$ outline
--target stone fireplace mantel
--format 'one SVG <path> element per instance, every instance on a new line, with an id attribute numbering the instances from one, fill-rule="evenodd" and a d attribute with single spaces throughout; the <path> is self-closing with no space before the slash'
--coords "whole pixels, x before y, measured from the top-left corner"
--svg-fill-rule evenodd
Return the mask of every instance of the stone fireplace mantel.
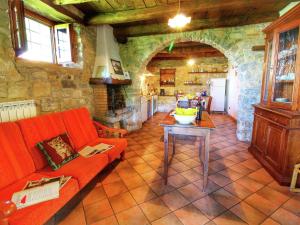
<path id="1" fill-rule="evenodd" d="M 89 84 L 90 83 L 92 85 L 106 84 L 117 85 L 130 85 L 132 82 L 132 80 L 128 79 L 123 80 L 111 78 L 90 78 Z"/>

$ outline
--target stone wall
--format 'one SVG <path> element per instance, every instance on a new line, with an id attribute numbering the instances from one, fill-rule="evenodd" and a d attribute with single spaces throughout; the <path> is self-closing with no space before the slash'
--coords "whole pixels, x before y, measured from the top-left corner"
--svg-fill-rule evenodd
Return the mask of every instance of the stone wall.
<path id="1" fill-rule="evenodd" d="M 133 85 L 127 89 L 128 97 L 128 103 L 135 104 L 136 112 L 135 122 L 139 124 L 139 115 L 140 105 L 138 104 L 141 84 L 141 76 L 144 72 L 148 63 L 155 54 L 168 46 L 173 41 L 177 42 L 188 41 L 198 41 L 210 45 L 223 53 L 228 59 L 230 64 L 234 66 L 237 72 L 240 88 L 238 99 L 237 137 L 241 140 L 247 141 L 251 140 L 253 117 L 253 109 L 252 104 L 260 101 L 260 93 L 264 53 L 252 51 L 252 46 L 264 44 L 264 35 L 262 31 L 268 24 L 257 24 L 237 27 L 209 29 L 189 32 L 150 36 L 146 36 L 129 38 L 128 43 L 120 45 L 121 55 L 123 64 L 130 73 L 133 80 Z"/>
<path id="2" fill-rule="evenodd" d="M 45 113 L 64 110 L 81 106 L 87 106 L 93 113 L 93 90 L 88 83 L 91 75 L 94 64 L 96 45 L 96 30 L 92 27 L 86 27 L 79 25 L 75 25 L 78 39 L 78 61 L 75 68 L 68 68 L 53 64 L 47 63 L 34 62 L 16 58 L 13 50 L 12 45 L 9 27 L 9 19 L 7 9 L 7 1 L 1 1 L 0 10 L 0 102 L 14 101 L 19 100 L 34 99 L 37 104 L 38 113 Z"/>
<path id="3" fill-rule="evenodd" d="M 166 95 L 173 95 L 175 91 L 180 91 L 183 93 L 187 94 L 189 93 L 194 94 L 198 92 L 206 90 L 209 92 L 209 87 L 207 84 L 208 80 L 212 78 L 225 78 L 227 75 L 227 73 L 190 73 L 188 72 L 202 70 L 211 72 L 215 70 L 218 71 L 223 71 L 227 70 L 228 64 L 228 60 L 224 57 L 209 57 L 205 58 L 201 58 L 195 59 L 195 65 L 191 66 L 187 65 L 187 60 L 158 60 L 152 61 L 147 65 L 147 69 L 155 76 L 150 76 L 145 78 L 144 86 L 142 83 L 142 88 L 143 94 L 147 94 L 147 92 L 154 88 L 158 89 L 158 95 L 160 87 L 161 88 L 165 89 Z M 176 68 L 175 79 L 175 87 L 165 86 L 160 86 L 160 69 L 164 69 L 167 68 Z M 185 81 L 192 81 L 196 83 L 200 83 L 203 85 L 185 85 Z"/>

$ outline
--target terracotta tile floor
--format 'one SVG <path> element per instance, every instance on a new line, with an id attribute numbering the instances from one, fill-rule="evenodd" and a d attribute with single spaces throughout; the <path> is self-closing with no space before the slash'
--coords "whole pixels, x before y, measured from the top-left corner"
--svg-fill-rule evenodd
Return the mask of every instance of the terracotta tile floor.
<path id="1" fill-rule="evenodd" d="M 98 183 L 90 193 L 59 224 L 88 225 L 142 225 L 146 224 L 165 225 L 188 225 L 211 224 L 229 225 L 240 224 L 277 224 L 300 225 L 300 195 L 290 193 L 288 187 L 281 187 L 273 179 L 247 151 L 248 144 L 238 141 L 235 135 L 236 125 L 227 115 L 211 115 L 217 127 L 211 136 L 211 146 L 209 178 L 209 182 L 206 192 L 201 192 L 202 182 L 202 168 L 197 156 L 198 143 L 196 139 L 178 137 L 176 144 L 176 154 L 170 162 L 168 185 L 166 187 L 162 181 L 163 151 L 163 144 L 160 140 L 164 130 L 159 126 L 159 121 L 166 115 L 158 112 L 153 118 L 145 123 L 142 129 L 127 136 L 129 145 L 127 149 L 126 160 L 114 163 L 112 167 L 108 168 L 99 175 Z"/>

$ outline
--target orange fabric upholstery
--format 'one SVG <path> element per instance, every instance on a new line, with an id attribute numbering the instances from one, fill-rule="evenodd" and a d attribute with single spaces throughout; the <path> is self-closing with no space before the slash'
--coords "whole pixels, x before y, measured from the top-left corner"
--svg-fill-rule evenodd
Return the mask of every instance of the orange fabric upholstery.
<path id="1" fill-rule="evenodd" d="M 70 176 L 74 177 L 62 188 L 59 199 L 52 200 L 22 209 L 18 210 L 7 219 L 10 225 L 20 224 L 29 225 L 35 225 L 44 224 L 48 220 L 68 202 L 71 198 L 100 172 L 108 163 L 113 161 L 122 154 L 127 146 L 127 140 L 122 138 L 114 138 L 110 139 L 98 137 L 98 133 L 86 108 L 81 108 L 58 113 L 54 113 L 50 114 L 8 123 L 0 123 L 0 201 L 10 200 L 13 193 L 22 189 L 28 180 L 37 180 L 43 177 L 52 177 L 62 175 Z M 84 158 L 80 156 L 55 171 L 51 169 L 40 150 L 35 146 L 38 142 L 55 137 L 64 133 L 68 133 L 72 146 L 78 151 L 87 145 L 95 145 L 99 143 L 104 143 L 114 145 L 114 147 L 105 153 L 95 155 L 89 158 Z"/>
<path id="2" fill-rule="evenodd" d="M 93 124 L 93 122 L 90 116 L 89 111 L 85 108 L 80 108 L 78 109 L 70 110 L 63 112 L 62 111 L 63 120 L 65 124 L 68 133 L 71 139 L 74 144 L 74 146 L 77 151 L 81 149 L 85 146 L 90 142 L 96 139 L 98 136 L 96 129 Z"/>
<path id="3" fill-rule="evenodd" d="M 44 156 L 41 152 L 36 146 L 38 142 L 52 138 L 66 132 L 66 130 L 60 113 L 51 113 L 53 114 L 44 115 L 32 118 L 26 119 L 21 120 L 17 122 L 21 129 L 25 142 L 37 169 L 41 169 L 48 164 Z"/>
<path id="4" fill-rule="evenodd" d="M 104 137 L 102 138 L 109 137 L 114 137 L 114 135 L 118 135 L 119 138 L 121 138 L 125 136 L 128 132 L 127 130 L 123 129 L 107 127 L 96 121 L 93 121 L 95 127 L 96 127 L 98 134 L 99 137 Z"/>
<path id="5" fill-rule="evenodd" d="M 103 143 L 113 145 L 115 146 L 109 150 L 105 152 L 108 156 L 110 162 L 114 161 L 116 158 L 120 157 L 121 153 L 123 153 L 127 146 L 127 140 L 124 138 L 98 138 L 94 140 L 87 145 L 93 146 L 96 145 L 100 143 Z"/>
<path id="6" fill-rule="evenodd" d="M 107 155 L 103 154 L 98 154 L 91 157 L 87 158 L 85 158 L 80 156 L 68 163 L 63 166 L 59 169 L 55 171 L 52 171 L 51 167 L 47 167 L 39 171 L 41 173 L 47 175 L 54 176 L 58 176 L 62 175 L 71 176 L 77 179 L 79 184 L 80 189 L 82 188 L 98 174 L 108 163 L 108 159 Z"/>
<path id="7" fill-rule="evenodd" d="M 34 163 L 30 155 L 27 150 L 21 133 L 19 128 L 16 123 L 9 122 L 7 123 L 0 123 L 0 189 L 34 172 L 35 168 Z"/>
<path id="8" fill-rule="evenodd" d="M 61 208 L 79 191 L 79 187 L 77 181 L 72 178 L 68 182 L 60 191 L 60 197 L 57 199 L 51 200 L 18 210 L 11 216 L 8 219 L 10 225 L 31 225 L 44 224 Z M 21 190 L 25 185 L 28 180 L 37 180 L 47 176 L 38 173 L 34 173 L 22 179 L 21 179 L 5 188 L 0 190 L 0 200 L 4 200 L 11 199 L 12 194 L 17 191 Z"/>

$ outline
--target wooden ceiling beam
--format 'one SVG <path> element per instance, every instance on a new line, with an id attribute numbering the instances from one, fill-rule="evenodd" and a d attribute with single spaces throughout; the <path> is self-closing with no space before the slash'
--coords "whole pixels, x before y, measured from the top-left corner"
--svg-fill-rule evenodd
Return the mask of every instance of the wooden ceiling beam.
<path id="1" fill-rule="evenodd" d="M 254 24 L 273 21 L 278 18 L 278 12 L 271 11 L 261 14 L 253 14 L 249 15 L 245 14 L 240 16 L 235 16 L 223 18 L 199 19 L 192 20 L 190 24 L 185 27 L 184 31 L 188 31 L 206 29 L 225 27 L 232 27 L 245 25 Z M 131 26 L 114 28 L 114 34 L 118 41 L 119 40 L 129 37 L 135 37 L 140 36 L 160 34 L 182 32 L 169 27 L 165 21 L 161 23 L 148 24 L 140 25 L 135 25 Z"/>
<path id="2" fill-rule="evenodd" d="M 84 23 L 84 20 L 85 14 L 83 13 L 78 9 L 74 6 L 71 5 L 63 6 L 56 5 L 52 0 L 24 0 L 25 6 L 27 8 L 32 11 L 36 12 L 41 15 L 55 21 L 60 22 L 71 22 Z"/>
<path id="3" fill-rule="evenodd" d="M 154 7 L 137 9 L 120 11 L 109 13 L 99 13 L 88 18 L 87 19 L 87 23 L 92 25 L 111 24 L 129 23 L 132 22 L 149 20 L 169 17 L 176 14 L 178 10 L 178 4 L 177 2 L 173 4 L 167 4 L 161 5 Z M 192 0 L 194 1 L 181 2 L 181 12 L 188 14 L 205 12 L 213 10 L 236 10 L 243 9 L 256 6 L 259 2 L 256 0 L 249 0 L 245 1 L 237 0 Z M 263 6 L 267 9 L 271 7 L 272 9 L 277 4 L 283 5 L 291 2 L 294 0 L 283 0 L 279 1 L 273 0 L 263 0 Z"/>
<path id="4" fill-rule="evenodd" d="M 65 5 L 74 4 L 78 4 L 90 2 L 96 2 L 96 0 L 54 0 L 53 2 L 58 5 Z"/>
<path id="5" fill-rule="evenodd" d="M 208 47 L 174 47 L 171 53 L 167 50 L 164 50 L 159 53 L 172 54 L 179 54 L 192 53 L 209 52 L 215 52 L 216 50 L 215 48 L 211 47 L 208 46 Z M 176 44 L 174 45 L 176 46 Z"/>
<path id="6" fill-rule="evenodd" d="M 218 56 L 220 57 L 225 56 L 222 53 L 217 50 L 210 52 L 204 52 L 206 51 L 200 52 L 193 52 L 179 53 L 181 52 L 175 53 L 159 53 L 154 56 L 154 58 L 182 58 L 180 57 L 189 58 L 207 57 Z"/>

